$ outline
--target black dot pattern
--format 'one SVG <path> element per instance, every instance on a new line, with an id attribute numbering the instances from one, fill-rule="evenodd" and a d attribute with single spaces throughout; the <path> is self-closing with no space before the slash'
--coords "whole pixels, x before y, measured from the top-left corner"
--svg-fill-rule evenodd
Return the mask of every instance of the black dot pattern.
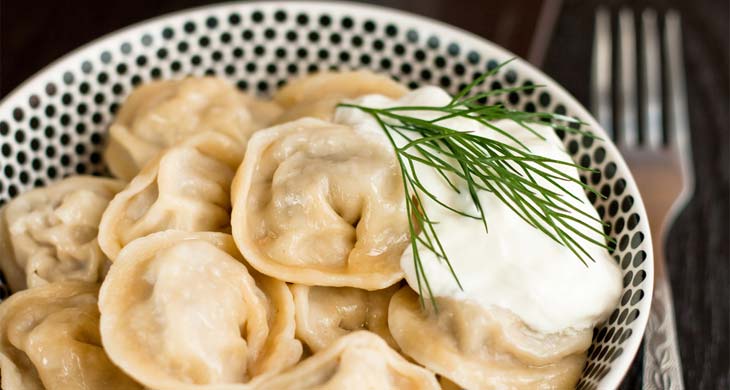
<path id="1" fill-rule="evenodd" d="M 459 33 L 414 19 L 367 8 L 349 10 L 340 6 L 320 6 L 294 5 L 285 9 L 273 3 L 234 4 L 213 7 L 155 21 L 98 42 L 75 56 L 62 61 L 10 96 L 0 108 L 0 154 L 2 158 L 0 181 L 0 205 L 22 192 L 69 175 L 80 173 L 102 175 L 106 173 L 102 156 L 108 126 L 123 100 L 136 85 L 155 79 L 179 78 L 188 75 L 215 75 L 227 78 L 240 89 L 261 96 L 269 95 L 289 79 L 320 70 L 365 68 L 387 74 L 412 88 L 429 84 L 439 85 L 453 94 L 485 72 L 494 70 L 510 57 Z M 614 148 L 602 141 L 574 133 L 575 125 L 556 130 L 567 151 L 579 165 L 597 171 L 584 173 L 581 179 L 599 192 L 588 196 L 614 242 L 608 244 L 623 273 L 624 288 L 619 306 L 595 335 L 578 389 L 595 389 L 611 369 L 611 365 L 624 351 L 637 345 L 641 335 L 637 324 L 645 322 L 650 280 L 645 269 L 651 262 L 648 228 L 638 200 L 631 195 L 636 190 Z M 560 92 L 542 88 L 494 95 L 485 102 L 531 112 L 551 112 L 591 122 L 582 112 L 572 112 L 576 105 Z M 476 92 L 551 83 L 538 77 L 518 61 L 501 68 Z M 0 299 L 8 292 L 0 283 Z"/>

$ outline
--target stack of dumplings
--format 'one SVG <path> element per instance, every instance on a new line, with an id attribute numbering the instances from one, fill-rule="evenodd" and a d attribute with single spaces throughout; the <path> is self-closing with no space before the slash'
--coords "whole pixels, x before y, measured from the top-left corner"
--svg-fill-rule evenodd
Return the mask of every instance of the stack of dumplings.
<path id="1" fill-rule="evenodd" d="M 421 306 L 417 295 L 404 283 L 400 260 L 410 241 L 401 172 L 391 149 L 378 140 L 333 121 L 336 104 L 371 93 L 400 98 L 408 90 L 389 78 L 362 71 L 316 74 L 289 83 L 268 100 L 245 95 L 223 80 L 207 77 L 151 82 L 136 89 L 125 101 L 110 129 L 104 158 L 114 178 L 74 176 L 20 195 L 0 210 L 0 265 L 14 294 L 0 304 L 0 373 L 3 390 L 58 389 L 254 390 L 315 389 L 556 389 L 574 387 L 591 341 L 591 330 L 567 335 L 534 334 L 511 314 L 442 300 L 439 313 Z"/>

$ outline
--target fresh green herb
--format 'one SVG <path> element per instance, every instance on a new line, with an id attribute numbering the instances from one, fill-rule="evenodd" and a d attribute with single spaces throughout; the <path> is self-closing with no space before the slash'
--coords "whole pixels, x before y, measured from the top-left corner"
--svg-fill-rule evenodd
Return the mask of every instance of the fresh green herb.
<path id="1" fill-rule="evenodd" d="M 586 259 L 594 260 L 576 238 L 604 247 L 609 239 L 602 230 L 576 217 L 573 212 L 596 221 L 594 216 L 586 213 L 563 196 L 567 195 L 580 202 L 584 201 L 569 192 L 560 182 L 577 183 L 586 190 L 601 195 L 579 180 L 557 169 L 555 165 L 567 165 L 586 171 L 591 171 L 579 165 L 532 154 L 528 147 L 506 131 L 496 126 L 493 121 L 505 119 L 513 121 L 539 137 L 545 139 L 529 127 L 531 123 L 541 123 L 558 130 L 594 136 L 590 133 L 580 130 L 581 121 L 567 116 L 547 113 L 533 113 L 507 109 L 501 105 L 485 105 L 479 102 L 492 97 L 538 87 L 530 86 L 475 92 L 476 88 L 506 65 L 508 61 L 477 78 L 462 90 L 446 106 L 407 106 L 384 108 L 375 108 L 343 103 L 338 106 L 359 109 L 372 116 L 383 130 L 394 149 L 401 171 L 409 220 L 410 241 L 422 305 L 424 288 L 428 293 L 434 307 L 436 303 L 418 251 L 419 244 L 434 253 L 440 261 L 445 261 L 458 286 L 463 289 L 434 227 L 438 222 L 431 219 L 423 206 L 425 197 L 454 213 L 483 221 L 485 232 L 488 232 L 488 221 L 478 195 L 478 191 L 489 191 L 525 221 L 571 251 L 587 266 Z M 476 210 L 476 214 L 457 209 L 438 199 L 419 179 L 416 168 L 419 164 L 434 168 L 457 194 L 462 191 L 453 180 L 458 176 L 463 182 Z M 464 118 L 477 122 L 508 138 L 517 146 L 442 125 L 444 120 L 455 117 Z M 407 115 L 415 111 L 437 112 L 437 118 L 429 120 Z M 605 241 L 595 240 L 576 226 L 598 233 Z M 554 186 L 551 190 L 539 184 L 536 177 Z"/>

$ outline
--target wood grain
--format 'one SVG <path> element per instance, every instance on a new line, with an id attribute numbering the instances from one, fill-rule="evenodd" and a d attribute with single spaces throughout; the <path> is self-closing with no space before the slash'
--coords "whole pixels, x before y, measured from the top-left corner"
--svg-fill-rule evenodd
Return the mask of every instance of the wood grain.
<path id="1" fill-rule="evenodd" d="M 637 11 L 649 6 L 661 10 L 672 8 L 680 11 L 683 19 L 685 59 L 696 182 L 695 196 L 687 208 L 679 217 L 669 234 L 665 250 L 673 291 L 684 377 L 687 389 L 730 389 L 730 239 L 729 223 L 730 219 L 730 137 L 728 53 L 728 1 L 675 1 L 636 1 L 630 3 Z M 564 4 L 543 69 L 565 87 L 587 106 L 589 102 L 590 60 L 592 32 L 592 14 L 598 4 L 609 4 L 614 10 L 627 2 L 616 1 L 568 0 Z M 621 388 L 640 389 L 640 368 L 637 363 Z"/>

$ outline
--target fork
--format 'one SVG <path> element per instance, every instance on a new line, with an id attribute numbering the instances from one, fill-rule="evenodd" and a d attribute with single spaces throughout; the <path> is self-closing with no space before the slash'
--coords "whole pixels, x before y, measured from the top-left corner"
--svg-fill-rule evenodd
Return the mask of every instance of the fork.
<path id="1" fill-rule="evenodd" d="M 593 111 L 599 122 L 615 142 L 625 158 L 636 181 L 645 204 L 654 245 L 654 295 L 644 340 L 643 389 L 684 389 L 671 290 L 664 255 L 665 241 L 672 224 L 693 194 L 694 176 L 692 165 L 682 52 L 680 17 L 676 11 L 667 11 L 664 17 L 664 32 L 660 31 L 659 19 L 656 11 L 647 8 L 639 16 L 640 20 L 636 23 L 633 10 L 624 8 L 618 12 L 618 33 L 612 35 L 611 14 L 606 8 L 599 8 L 596 14 L 591 87 L 591 96 Z M 618 38 L 617 69 L 612 71 L 612 37 Z M 612 82 L 616 93 L 617 107 L 613 107 Z M 637 24 L 642 39 L 637 43 Z M 662 44 L 666 55 L 662 59 Z"/>

